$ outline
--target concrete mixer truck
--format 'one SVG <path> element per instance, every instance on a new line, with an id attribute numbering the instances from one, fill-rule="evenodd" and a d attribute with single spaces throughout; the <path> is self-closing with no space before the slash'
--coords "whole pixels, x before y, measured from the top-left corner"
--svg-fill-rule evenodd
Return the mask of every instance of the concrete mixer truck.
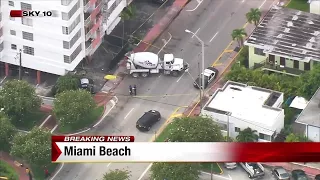
<path id="1" fill-rule="evenodd" d="M 150 74 L 154 74 L 163 73 L 166 75 L 178 76 L 180 73 L 189 68 L 189 64 L 185 63 L 183 59 L 179 58 L 175 58 L 173 54 L 165 54 L 163 60 L 161 60 L 159 56 L 157 54 L 150 52 L 140 52 L 134 53 L 130 52 L 126 54 L 127 62 L 126 66 L 129 71 L 129 72 L 132 76 L 136 78 L 140 76 L 144 77 L 148 77 Z"/>

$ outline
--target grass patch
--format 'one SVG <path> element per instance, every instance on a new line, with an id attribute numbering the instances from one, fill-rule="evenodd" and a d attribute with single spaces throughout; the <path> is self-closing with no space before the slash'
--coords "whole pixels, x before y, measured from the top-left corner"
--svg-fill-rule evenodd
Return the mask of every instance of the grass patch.
<path id="1" fill-rule="evenodd" d="M 8 179 L 9 180 L 19 180 L 19 177 L 17 173 L 14 168 L 9 165 L 9 164 L 4 161 L 1 161 L 0 159 L 0 177 L 7 177 Z"/>
<path id="2" fill-rule="evenodd" d="M 83 128 L 87 127 L 91 125 L 96 121 L 97 121 L 99 117 L 101 117 L 102 114 L 104 110 L 104 107 L 102 106 L 98 106 L 100 107 L 97 107 L 92 111 L 90 115 L 87 116 L 89 117 L 84 119 L 86 120 L 81 122 L 83 123 L 79 123 L 75 125 L 71 126 L 60 127 L 58 128 L 58 132 L 63 133 L 71 133 L 79 130 Z"/>
<path id="3" fill-rule="evenodd" d="M 26 115 L 23 119 L 22 121 L 14 121 L 13 123 L 18 129 L 27 130 L 27 131 L 32 129 L 34 127 L 38 125 L 43 120 L 44 120 L 47 115 L 46 113 L 40 111 L 36 111 Z"/>
<path id="4" fill-rule="evenodd" d="M 46 170 L 42 167 L 40 167 L 33 165 L 31 165 L 31 170 L 33 174 L 34 178 L 34 179 L 38 180 L 42 180 L 46 179 L 45 177 L 44 170 Z M 53 163 L 51 164 L 47 167 L 49 172 L 52 176 L 52 174 L 55 170 L 59 164 L 57 163 Z"/>
<path id="5" fill-rule="evenodd" d="M 208 173 L 211 173 L 212 170 L 212 173 L 217 174 L 221 174 L 222 172 L 218 164 L 219 163 L 201 163 L 201 170 Z"/>
<path id="6" fill-rule="evenodd" d="M 288 3 L 287 7 L 290 8 L 302 11 L 309 12 L 310 6 L 310 4 L 306 1 L 308 0 L 291 0 L 289 4 Z"/>
<path id="7" fill-rule="evenodd" d="M 222 172 L 218 164 L 219 163 L 202 163 L 200 164 L 201 168 L 201 171 L 208 172 L 210 173 L 211 172 L 211 168 L 212 166 L 212 171 L 214 174 L 218 174 L 222 173 Z M 171 130 L 177 128 L 176 126 L 171 123 L 166 126 L 166 128 L 159 134 L 160 135 L 156 137 L 155 142 L 163 142 L 167 139 L 169 134 Z"/>

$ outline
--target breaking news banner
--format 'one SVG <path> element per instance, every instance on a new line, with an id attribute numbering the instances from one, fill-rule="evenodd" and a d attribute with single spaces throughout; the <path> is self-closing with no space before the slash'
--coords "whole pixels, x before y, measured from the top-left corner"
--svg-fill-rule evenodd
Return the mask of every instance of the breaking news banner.
<path id="1" fill-rule="evenodd" d="M 270 142 L 264 143 L 239 143 L 217 142 L 134 142 L 134 136 L 52 136 L 52 162 L 57 163 L 61 163 L 65 162 L 72 163 L 105 162 L 320 162 L 320 143 L 307 142 L 305 143 L 274 143 Z"/>
<path id="2" fill-rule="evenodd" d="M 58 17 L 58 12 L 54 10 L 38 10 L 40 11 L 34 10 L 11 10 L 10 13 L 10 17 Z"/>

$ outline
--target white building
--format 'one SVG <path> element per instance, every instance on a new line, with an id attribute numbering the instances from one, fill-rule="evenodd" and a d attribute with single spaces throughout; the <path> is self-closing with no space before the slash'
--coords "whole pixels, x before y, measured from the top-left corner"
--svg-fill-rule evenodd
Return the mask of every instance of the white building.
<path id="1" fill-rule="evenodd" d="M 5 70 L 7 76 L 9 73 L 9 65 L 19 65 L 19 51 L 22 50 L 22 66 L 31 69 L 38 70 L 38 82 L 40 78 L 40 71 L 58 75 L 65 75 L 68 71 L 73 71 L 78 64 L 87 56 L 91 56 L 100 45 L 106 32 L 109 34 L 120 21 L 119 15 L 125 6 L 130 3 L 125 0 L 50 0 L 46 1 L 32 0 L 1 0 L 1 39 L 0 43 L 1 55 L 1 61 L 6 63 Z M 43 11 L 44 10 L 53 10 L 58 17 L 11 18 L 9 16 L 10 10 L 18 10 L 21 9 L 26 9 Z"/>
<path id="2" fill-rule="evenodd" d="M 229 136 L 233 138 L 237 136 L 239 131 L 249 127 L 250 128 L 257 131 L 259 137 L 259 141 L 266 142 L 272 141 L 276 134 L 279 133 L 284 126 L 284 111 L 281 107 L 283 100 L 283 93 L 261 88 L 235 82 L 228 81 L 223 88 L 219 89 L 213 94 L 211 98 L 204 107 L 201 113 L 214 119 L 221 127 L 224 135 L 227 135 L 228 124 L 229 126 Z"/>
<path id="3" fill-rule="evenodd" d="M 308 1 L 310 4 L 310 13 L 319 14 L 320 14 L 320 0 L 308 0 Z"/>
<path id="4" fill-rule="evenodd" d="M 320 142 L 320 87 L 315 94 L 313 96 L 307 105 L 298 117 L 295 122 L 299 124 L 300 126 L 301 132 L 305 134 L 306 137 L 312 141 L 316 142 Z"/>

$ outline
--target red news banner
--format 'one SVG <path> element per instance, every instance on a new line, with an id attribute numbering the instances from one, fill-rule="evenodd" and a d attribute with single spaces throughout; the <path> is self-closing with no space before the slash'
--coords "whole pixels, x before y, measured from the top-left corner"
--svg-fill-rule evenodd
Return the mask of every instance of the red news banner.
<path id="1" fill-rule="evenodd" d="M 320 143 L 309 142 L 305 143 L 247 143 L 208 142 L 134 142 L 134 136 L 52 136 L 52 162 L 72 162 L 76 163 L 81 162 L 320 162 Z"/>
<path id="2" fill-rule="evenodd" d="M 57 17 L 58 13 L 56 11 L 48 10 L 11 10 L 10 13 L 10 17 Z"/>

